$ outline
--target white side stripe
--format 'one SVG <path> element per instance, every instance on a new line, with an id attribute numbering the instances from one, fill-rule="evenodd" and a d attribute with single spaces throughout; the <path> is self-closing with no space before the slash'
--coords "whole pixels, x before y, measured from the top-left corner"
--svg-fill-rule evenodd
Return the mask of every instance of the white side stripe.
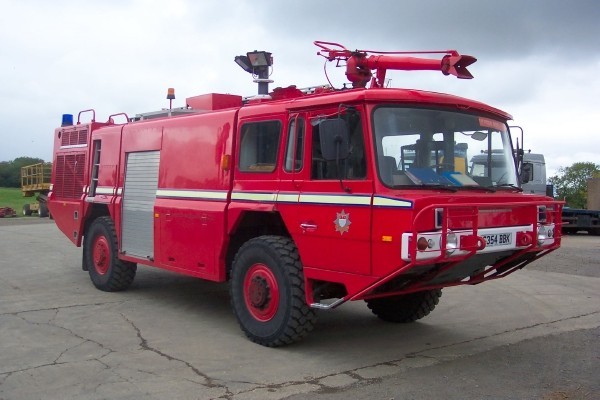
<path id="1" fill-rule="evenodd" d="M 320 204 L 329 204 L 352 205 L 358 205 L 367 206 L 371 204 L 371 197 L 369 196 L 336 195 L 328 195 L 306 194 L 300 194 L 299 203 Z"/>
<path id="2" fill-rule="evenodd" d="M 299 193 L 292 194 L 286 193 L 278 193 L 277 198 L 277 202 L 292 203 L 298 203 L 299 199 Z"/>
<path id="3" fill-rule="evenodd" d="M 97 187 L 96 190 L 96 195 L 114 195 L 115 193 L 115 189 L 112 187 Z"/>
<path id="4" fill-rule="evenodd" d="M 231 199 L 239 201 L 272 202 L 288 203 L 321 204 L 367 206 L 371 206 L 371 197 L 368 195 L 332 195 L 289 193 L 273 193 L 239 192 L 231 192 Z M 156 192 L 157 197 L 206 200 L 218 200 L 223 201 L 227 200 L 228 195 L 228 191 L 183 190 L 168 189 L 158 189 Z M 413 205 L 411 201 L 379 196 L 374 196 L 372 204 L 377 207 L 412 208 Z M 122 188 L 104 187 L 96 187 L 96 195 L 122 195 Z"/>
<path id="5" fill-rule="evenodd" d="M 241 192 L 233 192 L 231 196 L 232 200 L 243 200 L 254 201 L 275 202 L 277 199 L 277 193 L 263 193 Z"/>
<path id="6" fill-rule="evenodd" d="M 190 190 L 157 189 L 157 197 L 187 198 L 191 199 L 214 200 L 227 200 L 227 191 L 212 191 Z"/>
<path id="7" fill-rule="evenodd" d="M 110 187 L 98 186 L 95 191 L 96 196 L 97 195 L 122 195 L 122 188 L 118 188 L 116 189 L 112 187 Z M 84 193 L 88 193 L 89 189 L 90 191 L 90 186 L 86 186 L 85 188 L 84 186 Z"/>
<path id="8" fill-rule="evenodd" d="M 373 201 L 373 205 L 375 206 L 384 207 L 393 207 L 408 208 L 412 208 L 412 204 L 410 201 L 404 200 L 398 200 L 390 198 L 384 197 L 375 196 Z"/>

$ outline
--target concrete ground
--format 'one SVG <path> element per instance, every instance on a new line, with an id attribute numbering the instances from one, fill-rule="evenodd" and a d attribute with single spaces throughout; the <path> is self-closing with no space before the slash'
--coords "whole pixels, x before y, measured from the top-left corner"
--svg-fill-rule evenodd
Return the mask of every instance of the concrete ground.
<path id="1" fill-rule="evenodd" d="M 47 218 L 0 219 L 0 399 L 283 399 L 345 399 L 349 398 L 396 399 L 460 398 L 465 399 L 600 399 L 600 236 L 566 236 L 561 249 L 509 277 L 477 286 L 446 289 L 435 312 L 417 323 L 406 325 L 386 324 L 373 316 L 362 301 L 345 305 L 333 311 L 320 312 L 317 327 L 301 344 L 270 350 L 247 341 L 230 310 L 226 285 L 206 282 L 142 266 L 130 291 L 108 294 L 94 289 L 86 272 L 81 270 L 81 249 L 75 248 Z"/>

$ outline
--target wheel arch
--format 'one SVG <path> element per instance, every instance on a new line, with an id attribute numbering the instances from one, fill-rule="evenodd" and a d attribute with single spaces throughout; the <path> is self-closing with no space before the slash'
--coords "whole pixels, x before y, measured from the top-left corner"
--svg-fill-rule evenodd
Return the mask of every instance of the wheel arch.
<path id="1" fill-rule="evenodd" d="M 291 238 L 290 234 L 286 227 L 282 217 L 278 211 L 257 211 L 249 210 L 247 211 L 242 211 L 237 218 L 229 234 L 229 242 L 227 248 L 225 257 L 226 279 L 230 279 L 230 274 L 234 257 L 244 243 L 256 237 L 267 235 L 273 235 Z"/>
<path id="2" fill-rule="evenodd" d="M 104 204 L 92 204 L 87 210 L 85 220 L 83 226 L 83 236 L 85 236 L 89 229 L 92 224 L 97 218 L 105 216 L 111 216 L 109 210 L 108 205 Z"/>

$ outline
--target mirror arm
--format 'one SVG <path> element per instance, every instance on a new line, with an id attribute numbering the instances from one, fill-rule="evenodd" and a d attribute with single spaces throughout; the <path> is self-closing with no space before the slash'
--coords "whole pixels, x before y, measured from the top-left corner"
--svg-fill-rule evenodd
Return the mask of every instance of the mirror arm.
<path id="1" fill-rule="evenodd" d="M 509 126 L 509 128 L 519 129 L 521 133 L 521 146 L 519 146 L 519 139 L 517 136 L 516 141 L 516 162 L 517 172 L 520 176 L 521 174 L 524 155 L 524 130 L 519 126 Z"/>
<path id="2" fill-rule="evenodd" d="M 342 189 L 343 190 L 347 193 L 351 192 L 350 188 L 344 185 L 343 182 L 342 175 L 340 172 L 340 159 L 339 154 L 342 141 L 342 140 L 341 136 L 337 135 L 335 139 L 336 147 L 336 172 L 339 179 L 340 185 Z"/>

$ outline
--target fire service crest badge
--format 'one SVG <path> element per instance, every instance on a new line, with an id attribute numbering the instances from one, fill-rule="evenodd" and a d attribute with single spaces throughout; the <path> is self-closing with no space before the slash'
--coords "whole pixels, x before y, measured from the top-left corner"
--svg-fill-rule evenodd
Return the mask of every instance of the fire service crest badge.
<path id="1" fill-rule="evenodd" d="M 342 210 L 341 213 L 336 213 L 337 215 L 335 220 L 333 221 L 335 226 L 336 231 L 340 232 L 341 236 L 344 233 L 349 231 L 349 228 L 351 224 L 350 218 L 350 214 L 344 212 L 346 211 Z"/>

